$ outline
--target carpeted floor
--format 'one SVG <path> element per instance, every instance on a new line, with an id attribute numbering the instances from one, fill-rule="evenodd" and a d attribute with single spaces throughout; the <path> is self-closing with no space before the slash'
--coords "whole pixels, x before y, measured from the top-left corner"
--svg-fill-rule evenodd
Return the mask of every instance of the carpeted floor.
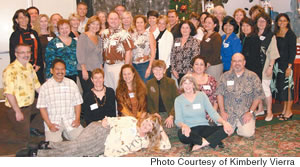
<path id="1" fill-rule="evenodd" d="M 244 138 L 234 135 L 224 140 L 225 148 L 223 149 L 218 148 L 214 149 L 210 148 L 206 148 L 200 151 L 190 154 L 186 153 L 187 145 L 184 145 L 178 141 L 177 132 L 175 132 L 169 136 L 172 146 L 171 150 L 157 152 L 144 150 L 126 156 L 133 157 L 156 157 L 154 156 L 163 157 L 195 156 L 271 156 L 295 156 L 300 157 L 300 109 L 300 105 L 298 104 L 293 106 L 294 113 L 295 115 L 291 121 L 282 122 L 275 118 L 270 122 L 264 122 L 264 116 L 257 117 L 258 120 L 256 124 L 257 128 L 255 137 L 251 139 Z M 13 131 L 11 126 L 4 111 L 3 103 L 0 103 L 0 156 L 14 156 L 17 151 L 25 146 L 16 143 L 16 135 Z M 280 113 L 283 107 L 279 104 L 273 104 L 273 113 Z M 45 138 L 42 137 L 31 137 L 30 143 L 38 143 Z"/>
<path id="2" fill-rule="evenodd" d="M 190 153 L 187 153 L 187 146 L 179 142 L 177 136 L 170 136 L 170 140 L 172 145 L 172 149 L 165 151 L 157 151 L 159 152 L 144 150 L 132 154 L 126 155 L 129 157 L 191 157 L 222 157 L 226 156 L 237 157 L 276 157 L 280 156 L 285 157 L 300 157 L 300 114 L 292 120 L 284 122 L 279 122 L 275 120 L 271 121 L 270 125 L 262 126 L 256 128 L 255 137 L 247 138 L 241 137 L 235 134 L 223 140 L 224 145 L 225 143 L 225 148 L 218 148 L 214 149 L 209 147 L 206 147 L 198 151 Z M 257 125 L 261 124 L 259 120 Z"/>

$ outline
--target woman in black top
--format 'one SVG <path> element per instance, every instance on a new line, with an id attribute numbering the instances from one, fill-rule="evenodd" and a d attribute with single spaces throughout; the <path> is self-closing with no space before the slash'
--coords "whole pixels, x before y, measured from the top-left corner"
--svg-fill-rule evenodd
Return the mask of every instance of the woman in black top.
<path id="1" fill-rule="evenodd" d="M 259 52 L 260 50 L 260 42 L 259 38 L 254 32 L 254 20 L 253 22 L 250 18 L 244 17 L 246 18 L 243 18 L 240 24 L 241 26 L 241 31 L 240 29 L 241 34 L 240 34 L 242 45 L 242 53 L 245 57 L 246 63 L 245 67 L 249 70 L 253 71 L 254 72 L 259 76 L 260 80 L 262 80 L 262 76 L 263 66 L 259 63 L 257 62 L 260 62 Z"/>
<path id="2" fill-rule="evenodd" d="M 104 70 L 98 68 L 94 70 L 93 69 L 91 79 L 94 85 L 94 86 L 91 90 L 84 94 L 83 100 L 84 100 L 83 106 L 84 114 L 84 119 L 87 125 L 94 121 L 98 121 L 101 120 L 107 116 L 108 117 L 115 117 L 116 115 L 116 110 L 115 93 L 113 89 L 108 87 L 104 86 Z"/>
<path id="3" fill-rule="evenodd" d="M 42 56 L 42 50 L 39 38 L 37 32 L 32 29 L 31 27 L 30 20 L 30 16 L 26 10 L 22 9 L 18 9 L 15 13 L 12 19 L 13 21 L 13 27 L 14 31 L 11 35 L 9 41 L 10 62 L 12 63 L 16 58 L 15 53 L 15 47 L 19 44 L 27 44 L 31 46 L 31 57 L 30 62 L 33 66 L 37 74 L 39 81 L 41 84 L 44 82 L 44 78 L 43 69 L 44 68 Z"/>
<path id="4" fill-rule="evenodd" d="M 276 84 L 277 91 L 273 91 L 273 96 L 280 101 L 284 101 L 284 105 L 282 113 L 278 116 L 280 120 L 287 120 L 293 117 L 292 109 L 292 105 L 294 97 L 294 92 L 293 71 L 293 67 L 294 61 L 296 54 L 296 37 L 295 33 L 291 29 L 290 24 L 290 20 L 288 15 L 282 13 L 277 16 L 275 20 L 275 27 L 274 34 L 276 35 L 277 45 L 280 54 L 280 58 L 276 60 L 274 68 L 274 73 L 273 78 Z"/>

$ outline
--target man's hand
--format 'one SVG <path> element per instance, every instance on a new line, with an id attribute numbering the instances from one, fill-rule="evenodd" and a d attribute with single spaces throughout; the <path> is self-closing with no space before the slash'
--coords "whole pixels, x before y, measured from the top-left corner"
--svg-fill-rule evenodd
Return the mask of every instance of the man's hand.
<path id="1" fill-rule="evenodd" d="M 248 123 L 252 118 L 253 117 L 252 113 L 248 112 L 246 112 L 243 117 L 244 124 Z"/>
<path id="2" fill-rule="evenodd" d="M 21 121 L 24 120 L 24 116 L 22 112 L 20 111 L 18 112 L 16 112 L 16 119 L 17 121 Z"/>
<path id="3" fill-rule="evenodd" d="M 48 126 L 51 132 L 55 132 L 59 130 L 59 125 L 58 124 L 50 123 L 50 125 Z"/>
<path id="4" fill-rule="evenodd" d="M 77 128 L 80 124 L 80 120 L 76 120 L 76 119 L 72 122 L 71 126 L 75 128 Z"/>

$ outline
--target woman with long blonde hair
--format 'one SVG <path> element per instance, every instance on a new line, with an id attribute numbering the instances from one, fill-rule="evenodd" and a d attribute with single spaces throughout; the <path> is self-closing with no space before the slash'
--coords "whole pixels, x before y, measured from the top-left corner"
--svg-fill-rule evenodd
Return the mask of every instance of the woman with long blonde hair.
<path id="1" fill-rule="evenodd" d="M 104 153 L 104 156 L 113 157 L 121 156 L 141 150 L 143 148 L 148 148 L 148 150 L 163 150 L 170 149 L 171 145 L 168 137 L 162 128 L 160 119 L 158 116 L 149 114 L 138 119 L 129 116 L 123 117 L 107 117 L 100 121 L 90 123 L 74 141 L 52 142 L 40 142 L 43 144 L 37 149 L 30 149 L 22 150 L 17 154 L 20 156 L 31 156 L 36 155 L 41 157 L 52 156 L 62 157 L 65 156 L 72 156 L 76 157 L 83 156 L 98 156 Z"/>

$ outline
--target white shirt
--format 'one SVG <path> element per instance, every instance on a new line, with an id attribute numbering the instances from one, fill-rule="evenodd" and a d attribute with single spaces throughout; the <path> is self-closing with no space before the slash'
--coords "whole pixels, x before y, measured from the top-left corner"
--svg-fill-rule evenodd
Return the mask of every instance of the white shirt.
<path id="1" fill-rule="evenodd" d="M 85 32 L 85 27 L 88 20 L 87 16 L 86 18 L 85 16 L 85 20 L 81 22 L 80 20 L 80 24 L 78 28 L 78 31 L 81 33 Z"/>
<path id="2" fill-rule="evenodd" d="M 58 82 L 52 77 L 41 86 L 37 103 L 37 108 L 46 108 L 48 113 L 49 121 L 50 119 L 51 123 L 59 124 L 63 123 L 66 129 L 68 130 L 72 130 L 73 128 L 71 125 L 72 123 L 75 119 L 75 110 L 74 108 L 75 106 L 83 103 L 83 100 L 78 88 L 78 87 L 74 81 L 70 79 L 66 78 L 64 78 L 62 82 Z M 49 131 L 49 129 L 45 122 L 44 124 L 45 126 L 45 131 Z"/>

